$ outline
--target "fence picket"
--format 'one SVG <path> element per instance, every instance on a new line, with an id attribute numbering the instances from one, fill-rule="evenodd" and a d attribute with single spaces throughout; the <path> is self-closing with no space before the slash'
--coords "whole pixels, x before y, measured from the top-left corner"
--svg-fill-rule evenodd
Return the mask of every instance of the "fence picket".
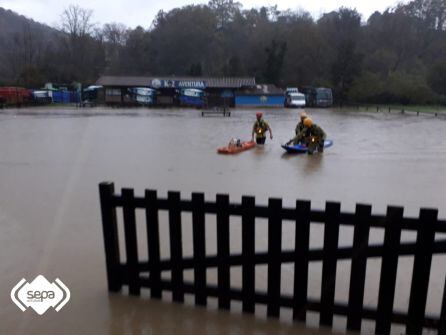
<path id="1" fill-rule="evenodd" d="M 269 199 L 269 203 L 268 210 L 269 208 L 268 231 L 268 289 L 267 293 L 268 297 L 267 312 L 268 317 L 280 317 L 280 297 L 281 275 L 281 263 L 280 259 L 282 248 L 282 220 L 281 215 L 282 203 L 282 199 Z"/>
<path id="2" fill-rule="evenodd" d="M 114 194 L 114 183 L 103 183 L 99 184 L 100 197 L 103 232 L 105 252 L 107 277 L 108 290 L 112 292 L 117 292 L 121 290 L 122 286 L 122 281 L 120 275 L 120 268 L 119 270 L 120 263 L 119 244 L 117 222 L 116 213 L 116 209 L 112 204 L 112 197 Z"/>
<path id="3" fill-rule="evenodd" d="M 230 282 L 230 268 L 228 262 L 230 251 L 230 239 L 229 216 L 229 195 L 217 195 L 216 199 L 217 215 L 217 253 L 219 262 L 218 267 L 218 289 L 219 293 L 218 298 L 219 309 L 230 309 L 230 300 L 229 296 Z"/>
<path id="4" fill-rule="evenodd" d="M 243 210 L 242 219 L 242 256 L 243 260 L 242 273 L 242 293 L 243 295 L 242 308 L 245 313 L 255 313 L 255 264 L 254 260 L 255 250 L 255 197 L 245 196 L 242 199 L 242 206 Z"/>
<path id="5" fill-rule="evenodd" d="M 206 306 L 207 300 L 205 288 L 206 286 L 206 268 L 204 263 L 205 257 L 205 226 L 204 197 L 204 193 L 192 193 L 192 202 L 193 210 L 192 214 L 193 244 L 195 268 L 194 268 L 195 296 L 195 304 L 202 306 Z"/>
<path id="6" fill-rule="evenodd" d="M 170 253 L 172 262 L 172 272 L 171 276 L 172 280 L 172 297 L 174 302 L 184 302 L 183 275 L 183 270 L 181 266 L 182 258 L 182 234 L 181 223 L 180 200 L 180 192 L 168 192 L 169 214 L 170 249 Z"/>
<path id="7" fill-rule="evenodd" d="M 296 201 L 296 212 L 295 235 L 295 251 L 294 274 L 294 295 L 293 320 L 306 321 L 306 315 L 307 293 L 308 287 L 308 271 L 309 261 L 308 257 L 309 251 L 310 225 L 310 219 L 311 201 Z"/>
<path id="8" fill-rule="evenodd" d="M 134 199 L 134 193 L 133 189 L 123 188 L 122 191 L 122 196 L 124 204 L 123 211 L 125 240 L 127 264 L 126 264 L 129 275 L 128 277 L 129 285 L 129 293 L 132 295 L 140 295 L 140 286 L 138 264 L 138 251 L 136 225 Z"/>
<path id="9" fill-rule="evenodd" d="M 443 289 L 443 295 L 441 311 L 439 321 L 438 331 L 438 335 L 446 335 L 446 277 L 445 279 L 445 283 Z"/>
<path id="10" fill-rule="evenodd" d="M 151 298 L 161 298 L 162 294 L 161 283 L 161 274 L 159 265 L 160 261 L 159 224 L 159 217 L 157 205 L 157 192 L 153 190 L 146 190 L 145 195 L 146 209 L 146 224 L 148 248 L 149 262 L 150 267 L 151 293 Z"/>
<path id="11" fill-rule="evenodd" d="M 348 309 L 349 307 L 349 315 L 347 321 L 347 330 L 360 331 L 361 327 L 363 303 L 367 261 L 366 252 L 368 245 L 370 226 L 371 206 L 358 204 L 356 207 L 353 244 L 353 254 L 356 255 L 352 258 L 351 267 L 350 283 Z"/>
<path id="12" fill-rule="evenodd" d="M 333 320 L 333 310 L 335 293 L 336 273 L 337 264 L 336 253 L 336 249 L 338 248 L 339 232 L 340 203 L 327 202 L 326 207 L 326 221 L 324 227 L 324 252 L 322 272 L 321 310 L 320 315 L 320 324 L 326 326 L 332 326 Z"/>
<path id="13" fill-rule="evenodd" d="M 393 207 L 389 206 L 387 210 L 385 234 L 384 239 L 383 252 L 380 278 L 378 304 L 378 312 L 376 322 L 376 333 L 381 334 L 390 334 L 395 291 L 398 262 L 398 249 L 401 237 L 401 222 L 403 214 L 403 207 Z"/>
<path id="14" fill-rule="evenodd" d="M 435 227 L 437 220 L 438 211 L 434 210 L 422 209 L 420 212 L 420 226 L 417 235 L 416 250 L 414 259 L 413 274 L 411 286 L 408 314 L 408 322 L 406 325 L 406 333 L 413 335 L 422 334 L 423 326 L 423 321 L 425 314 L 425 312 L 431 267 L 432 260 L 433 244 L 435 237 Z"/>

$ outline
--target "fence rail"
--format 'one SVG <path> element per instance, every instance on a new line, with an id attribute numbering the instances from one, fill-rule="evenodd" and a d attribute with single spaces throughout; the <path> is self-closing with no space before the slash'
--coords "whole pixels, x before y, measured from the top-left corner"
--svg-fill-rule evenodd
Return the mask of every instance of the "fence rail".
<path id="1" fill-rule="evenodd" d="M 353 109 L 369 111 L 373 111 L 387 113 L 396 113 L 414 115 L 420 116 L 420 115 L 440 117 L 446 117 L 446 106 L 423 106 L 405 105 L 383 104 L 348 103 L 335 106 L 341 109 Z"/>
<path id="2" fill-rule="evenodd" d="M 371 205 L 357 204 L 355 213 L 343 213 L 339 203 L 327 202 L 325 210 L 312 210 L 310 201 L 296 201 L 296 208 L 283 208 L 281 199 L 269 199 L 268 206 L 256 205 L 254 197 L 243 196 L 241 203 L 230 203 L 229 195 L 217 195 L 216 201 L 206 201 L 203 193 L 193 193 L 190 200 L 181 199 L 179 192 L 168 192 L 167 199 L 159 198 L 155 190 L 146 190 L 144 197 L 135 197 L 132 189 L 124 188 L 120 195 L 116 194 L 112 183 L 99 184 L 105 248 L 108 287 L 111 292 L 120 291 L 123 285 L 128 285 L 130 295 L 139 295 L 141 288 L 150 288 L 151 297 L 160 299 L 163 291 L 171 291 L 173 302 L 184 302 L 184 294 L 195 294 L 195 305 L 206 306 L 208 297 L 216 297 L 220 309 L 230 309 L 231 301 L 241 301 L 243 312 L 254 313 L 256 304 L 266 304 L 268 317 L 279 317 L 281 308 L 291 308 L 295 321 L 305 321 L 307 311 L 319 312 L 321 325 L 332 326 L 334 315 L 347 316 L 347 329 L 360 331 L 363 319 L 374 320 L 377 334 L 389 334 L 393 323 L 405 325 L 407 334 L 421 334 L 424 328 L 436 329 L 439 334 L 446 334 L 446 289 L 443 290 L 442 307 L 435 316 L 425 315 L 433 254 L 446 254 L 446 239 L 439 238 L 439 234 L 446 233 L 446 221 L 437 219 L 437 209 L 421 209 L 418 219 L 403 217 L 403 207 L 388 207 L 386 215 L 373 215 Z M 397 271 L 400 256 L 414 256 L 408 312 L 394 311 Z M 377 308 L 363 306 L 368 258 L 381 258 L 381 266 Z M 337 264 L 341 260 L 351 260 L 351 270 L 348 303 L 335 301 Z M 322 283 L 320 299 L 308 299 L 309 263 L 315 261 L 322 261 Z M 140 260 L 138 256 L 136 209 L 145 209 L 148 252 L 148 260 Z M 192 234 L 193 256 L 183 256 L 182 212 L 192 212 Z M 217 254 L 206 255 L 206 214 L 216 214 Z M 230 253 L 230 219 L 234 216 L 241 217 L 241 232 L 242 248 L 240 253 Z M 255 252 L 256 218 L 267 219 L 268 233 L 267 251 Z M 281 264 L 294 264 L 293 295 L 281 294 Z M 294 249 L 282 250 L 282 232 L 284 219 L 295 223 Z M 310 226 L 313 222 L 324 224 L 323 247 L 310 249 Z M 267 265 L 267 292 L 255 290 L 255 269 L 257 265 Z M 170 259 L 161 259 L 160 225 L 169 225 Z M 121 263 L 118 231 L 117 208 L 123 208 L 124 244 L 127 262 Z M 353 246 L 343 247 L 338 245 L 341 226 L 353 226 Z M 242 267 L 242 288 L 233 288 L 230 284 L 230 269 L 235 266 Z M 370 228 L 383 228 L 385 232 L 383 244 L 369 244 Z M 415 231 L 417 235 L 416 242 L 400 242 L 403 230 Z M 206 269 L 217 268 L 217 284 L 207 284 Z M 184 272 L 187 268 L 194 271 L 194 282 L 184 281 Z M 168 222 L 160 222 L 159 214 L 160 210 L 168 212 Z M 170 280 L 162 278 L 162 271 L 171 271 Z"/>

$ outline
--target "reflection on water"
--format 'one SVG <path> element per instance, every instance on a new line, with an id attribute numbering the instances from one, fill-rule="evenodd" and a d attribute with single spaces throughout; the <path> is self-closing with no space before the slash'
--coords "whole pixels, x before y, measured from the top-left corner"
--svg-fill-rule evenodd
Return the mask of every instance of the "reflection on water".
<path id="1" fill-rule="evenodd" d="M 314 174 L 318 173 L 321 169 L 322 167 L 324 154 L 316 154 L 312 155 L 309 155 L 305 162 L 304 169 L 304 173 L 308 175 L 310 174 Z"/>
<path id="2" fill-rule="evenodd" d="M 316 173 L 320 171 L 322 167 L 324 154 L 314 153 L 316 154 L 310 155 L 302 153 L 298 154 L 295 154 L 284 152 L 281 156 L 282 159 L 290 162 L 291 164 L 295 160 L 301 160 L 305 163 L 303 165 L 299 165 L 296 161 L 296 169 L 302 168 L 303 175 L 310 175 Z"/>
<path id="3" fill-rule="evenodd" d="M 150 300 L 146 297 L 141 298 L 125 297 L 111 294 L 109 299 L 110 303 L 111 319 L 109 325 L 108 334 L 115 335 L 135 335 L 156 334 L 171 335 L 186 334 L 241 335 L 265 335 L 270 334 L 285 335 L 298 333 L 303 335 L 331 333 L 327 330 L 319 330 L 307 328 L 300 324 L 293 324 L 288 321 L 268 320 L 259 316 L 249 316 L 227 311 L 219 311 L 214 308 L 194 307 L 190 305 L 180 305 L 164 301 Z"/>

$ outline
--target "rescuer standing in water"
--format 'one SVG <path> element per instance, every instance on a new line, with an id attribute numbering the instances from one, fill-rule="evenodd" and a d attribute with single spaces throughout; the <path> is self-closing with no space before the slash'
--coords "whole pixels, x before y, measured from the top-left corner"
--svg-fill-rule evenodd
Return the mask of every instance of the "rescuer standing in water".
<path id="1" fill-rule="evenodd" d="M 271 140 L 273 137 L 272 131 L 269 125 L 263 118 L 263 113 L 259 112 L 256 115 L 257 119 L 253 126 L 252 133 L 252 141 L 254 141 L 254 134 L 256 138 L 256 143 L 259 144 L 263 145 L 265 143 L 266 137 L 266 132 L 269 131 Z"/>

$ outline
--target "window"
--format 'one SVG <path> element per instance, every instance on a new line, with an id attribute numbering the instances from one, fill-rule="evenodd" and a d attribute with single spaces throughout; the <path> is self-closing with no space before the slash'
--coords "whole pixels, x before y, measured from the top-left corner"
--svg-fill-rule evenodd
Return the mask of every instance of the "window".
<path id="1" fill-rule="evenodd" d="M 109 96 L 121 96 L 121 89 L 117 89 L 107 88 L 106 91 L 106 95 Z"/>

